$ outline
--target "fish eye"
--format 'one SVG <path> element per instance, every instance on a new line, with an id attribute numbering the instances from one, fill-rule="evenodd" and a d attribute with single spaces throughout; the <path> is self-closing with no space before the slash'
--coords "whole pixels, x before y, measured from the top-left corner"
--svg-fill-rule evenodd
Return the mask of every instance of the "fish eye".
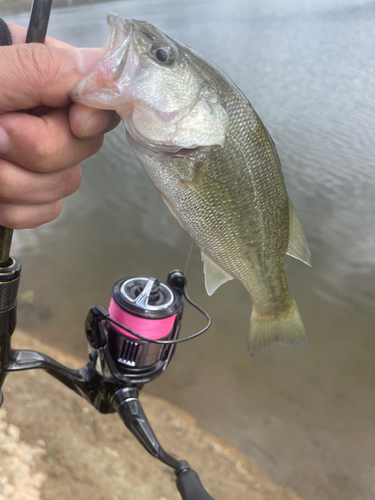
<path id="1" fill-rule="evenodd" d="M 162 45 L 158 43 L 153 45 L 151 49 L 151 53 L 156 61 L 164 65 L 164 64 L 168 64 L 172 63 L 174 59 L 174 55 L 172 50 L 170 47 Z"/>
<path id="2" fill-rule="evenodd" d="M 155 57 L 156 57 L 158 61 L 163 63 L 167 61 L 168 59 L 168 53 L 163 49 L 157 49 L 155 53 Z"/>

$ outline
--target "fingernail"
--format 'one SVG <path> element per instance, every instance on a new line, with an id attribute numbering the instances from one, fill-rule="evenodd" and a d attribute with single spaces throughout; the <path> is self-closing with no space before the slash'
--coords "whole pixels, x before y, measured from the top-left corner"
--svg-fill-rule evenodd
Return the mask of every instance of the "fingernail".
<path id="1" fill-rule="evenodd" d="M 10 147 L 10 142 L 9 137 L 5 129 L 1 126 L 0 127 L 0 154 L 5 154 L 9 151 Z"/>
<path id="2" fill-rule="evenodd" d="M 100 60 L 103 59 L 106 53 L 106 50 L 102 48 L 86 48 L 80 49 L 74 51 L 77 56 L 78 66 L 79 69 L 83 75 L 87 75 L 93 71 Z"/>

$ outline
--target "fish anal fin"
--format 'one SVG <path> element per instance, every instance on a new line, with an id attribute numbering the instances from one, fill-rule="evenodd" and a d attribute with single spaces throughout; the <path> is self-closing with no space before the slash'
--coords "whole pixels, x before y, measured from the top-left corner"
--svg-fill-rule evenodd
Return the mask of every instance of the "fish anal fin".
<path id="1" fill-rule="evenodd" d="M 201 254 L 204 265 L 205 285 L 207 293 L 211 296 L 221 285 L 230 280 L 233 279 L 231 276 L 224 271 L 216 264 L 202 251 Z"/>
<path id="2" fill-rule="evenodd" d="M 291 256 L 301 261 L 311 267 L 311 254 L 305 233 L 301 223 L 296 214 L 293 206 L 290 203 L 289 230 L 289 242 L 286 254 Z"/>

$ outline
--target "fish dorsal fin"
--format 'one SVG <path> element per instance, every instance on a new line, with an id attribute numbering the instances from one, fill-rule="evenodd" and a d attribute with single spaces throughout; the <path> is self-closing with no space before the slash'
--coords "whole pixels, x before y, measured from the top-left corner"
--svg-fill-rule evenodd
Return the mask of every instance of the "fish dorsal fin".
<path id="1" fill-rule="evenodd" d="M 311 254 L 304 230 L 301 223 L 296 214 L 293 206 L 290 203 L 290 207 L 289 228 L 289 242 L 286 254 L 291 256 L 303 262 L 309 266 L 311 266 Z"/>
<path id="2" fill-rule="evenodd" d="M 201 252 L 202 258 L 204 265 L 205 285 L 207 293 L 211 296 L 221 285 L 230 280 L 233 279 L 231 276 L 224 271 L 216 264 L 203 252 Z"/>

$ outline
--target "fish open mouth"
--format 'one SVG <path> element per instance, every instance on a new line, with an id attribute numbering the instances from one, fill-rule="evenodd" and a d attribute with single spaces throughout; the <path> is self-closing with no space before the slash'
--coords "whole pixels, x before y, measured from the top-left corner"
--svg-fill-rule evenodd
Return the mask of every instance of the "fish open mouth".
<path id="1" fill-rule="evenodd" d="M 80 104 L 99 109 L 115 110 L 122 118 L 129 136 L 141 146 L 156 153 L 181 156 L 193 155 L 199 147 L 217 144 L 224 146 L 228 117 L 216 94 L 216 89 L 205 80 L 199 80 L 194 65 L 186 78 L 181 72 L 186 66 L 177 58 L 179 54 L 172 41 L 167 40 L 164 35 L 151 25 L 142 21 L 123 19 L 113 14 L 109 14 L 107 20 L 110 27 L 109 35 L 105 45 L 106 55 L 97 65 L 94 71 L 83 79 L 70 93 L 72 100 Z M 165 64 L 163 57 L 171 53 L 171 63 Z M 161 59 L 157 55 L 158 51 L 162 52 Z M 177 65 L 181 62 L 181 68 Z"/>
<path id="2" fill-rule="evenodd" d="M 71 99 L 77 103 L 100 109 L 113 109 L 119 112 L 128 113 L 133 110 L 133 106 L 129 107 L 130 98 L 127 98 L 127 89 L 130 85 L 130 83 L 139 70 L 140 65 L 139 56 L 132 46 L 132 34 L 136 24 L 129 20 L 123 20 L 119 17 L 111 13 L 107 17 L 107 21 L 110 27 L 109 35 L 106 43 L 104 46 L 106 53 L 104 57 L 97 65 L 94 71 L 81 80 L 77 86 L 71 90 L 70 95 Z"/>

